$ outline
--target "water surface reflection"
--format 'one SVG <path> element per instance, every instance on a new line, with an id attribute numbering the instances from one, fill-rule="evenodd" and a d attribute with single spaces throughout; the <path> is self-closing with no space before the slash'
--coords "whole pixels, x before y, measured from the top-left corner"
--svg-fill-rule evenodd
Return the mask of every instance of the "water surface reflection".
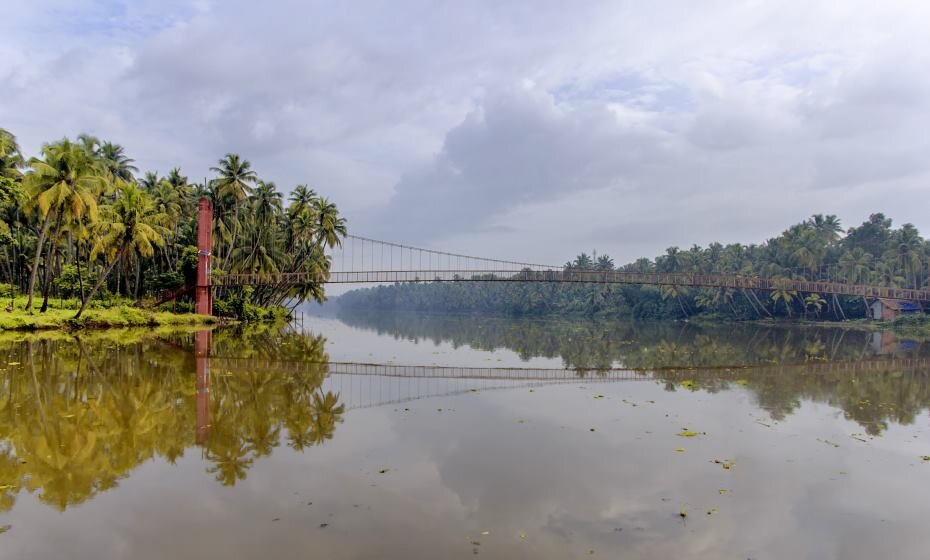
<path id="1" fill-rule="evenodd" d="M 311 319 L 312 334 L 296 328 L 192 333 L 88 333 L 80 335 L 3 335 L 0 345 L 0 525 L 10 527 L 0 538 L 0 557 L 142 558 L 363 557 L 427 558 L 488 556 L 496 558 L 647 557 L 754 557 L 869 558 L 893 548 L 898 558 L 921 558 L 930 543 L 922 526 L 930 491 L 926 484 L 930 388 L 926 347 L 862 332 L 819 329 L 518 322 L 482 318 L 395 317 L 345 319 L 347 325 Z"/>

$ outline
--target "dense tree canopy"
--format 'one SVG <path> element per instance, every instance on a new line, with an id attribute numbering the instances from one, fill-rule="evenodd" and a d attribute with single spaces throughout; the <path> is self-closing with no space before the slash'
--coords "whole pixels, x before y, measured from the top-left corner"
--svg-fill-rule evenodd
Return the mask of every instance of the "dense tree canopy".
<path id="1" fill-rule="evenodd" d="M 867 303 L 861 298 L 833 297 L 826 299 L 819 294 L 801 294 L 787 288 L 766 292 L 717 288 L 691 288 L 684 286 L 609 286 L 589 284 L 439 282 L 375 287 L 351 292 L 338 298 L 342 306 L 363 309 L 403 309 L 427 311 L 484 312 L 517 315 L 573 315 L 648 318 L 682 318 L 701 313 L 747 319 L 774 316 L 806 316 L 835 319 L 865 316 Z M 893 229 L 892 220 L 877 212 L 860 226 L 851 228 L 844 234 L 837 216 L 818 214 L 785 230 L 782 234 L 761 244 L 715 244 L 683 250 L 673 246 L 654 259 L 642 258 L 617 268 L 608 255 L 593 256 L 583 252 L 563 266 L 567 270 L 617 270 L 635 272 L 674 272 L 719 273 L 787 279 L 829 280 L 837 282 L 918 288 L 926 288 L 930 282 L 927 267 L 930 245 L 910 223 Z"/>
<path id="2" fill-rule="evenodd" d="M 216 175 L 202 184 L 192 184 L 179 168 L 171 169 L 165 177 L 150 171 L 137 178 L 138 169 L 121 145 L 84 134 L 44 145 L 37 157 L 24 158 L 13 134 L 0 128 L 0 246 L 4 263 L 0 271 L 1 280 L 28 296 L 26 309 L 33 309 L 33 296 L 38 292 L 42 299 L 41 311 L 47 309 L 49 295 L 80 297 L 78 316 L 89 305 L 114 296 L 152 300 L 173 292 L 187 293 L 194 279 L 196 260 L 196 202 L 201 197 L 210 197 L 214 206 L 214 275 L 232 272 L 310 272 L 312 280 L 305 285 L 286 288 L 267 286 L 247 293 L 220 293 L 219 310 L 235 308 L 222 302 L 224 297 L 264 305 L 324 298 L 322 286 L 331 265 L 324 249 L 340 245 L 348 230 L 335 205 L 305 185 L 296 188 L 286 204 L 275 183 L 260 178 L 249 161 L 234 153 L 227 154 L 210 170 Z"/>

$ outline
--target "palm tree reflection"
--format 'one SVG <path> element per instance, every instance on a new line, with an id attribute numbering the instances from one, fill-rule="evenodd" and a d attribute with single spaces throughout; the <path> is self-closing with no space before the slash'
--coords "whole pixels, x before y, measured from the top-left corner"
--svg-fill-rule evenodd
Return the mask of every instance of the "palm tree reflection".
<path id="1" fill-rule="evenodd" d="M 61 510 L 83 502 L 118 484 L 138 465 L 157 456 L 173 464 L 190 446 L 201 445 L 208 472 L 224 485 L 235 485 L 260 457 L 270 455 L 285 433 L 289 445 L 298 452 L 332 438 L 345 410 L 336 393 L 324 392 L 321 387 L 328 374 L 325 340 L 318 336 L 267 331 L 203 334 L 194 340 L 195 352 L 190 352 L 191 335 L 175 336 L 167 342 L 120 332 L 120 341 L 111 333 L 77 338 L 19 335 L 0 342 L 9 365 L 0 371 L 0 511 L 11 510 L 20 491 L 35 492 L 40 500 Z M 210 371 L 211 346 L 227 353 L 244 348 L 254 349 L 236 370 Z M 307 365 L 291 371 L 270 371 L 264 361 L 272 357 L 303 360 Z"/>

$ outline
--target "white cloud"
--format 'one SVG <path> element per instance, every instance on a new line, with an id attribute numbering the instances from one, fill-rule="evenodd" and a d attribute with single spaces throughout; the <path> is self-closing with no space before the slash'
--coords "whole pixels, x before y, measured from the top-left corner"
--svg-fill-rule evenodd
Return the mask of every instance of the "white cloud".
<path id="1" fill-rule="evenodd" d="M 28 152 L 37 150 L 41 142 L 86 131 L 123 143 L 143 168 L 164 172 L 176 165 L 198 178 L 225 152 L 238 151 L 283 189 L 305 181 L 340 202 L 356 232 L 501 256 L 560 262 L 582 248 L 613 252 L 619 260 L 712 239 L 759 241 L 812 212 L 837 212 L 850 225 L 879 210 L 927 229 L 930 224 L 912 200 L 927 193 L 930 48 L 928 7 L 918 2 L 738 2 L 587 3 L 570 6 L 554 2 L 406 2 L 337 5 L 325 2 L 68 2 L 40 0 L 14 5 L 0 27 L 0 125 L 15 132 Z"/>

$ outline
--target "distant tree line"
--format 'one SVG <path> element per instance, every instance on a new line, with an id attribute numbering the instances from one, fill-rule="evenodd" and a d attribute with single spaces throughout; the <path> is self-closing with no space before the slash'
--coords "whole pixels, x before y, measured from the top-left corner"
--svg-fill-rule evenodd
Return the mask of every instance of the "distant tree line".
<path id="1" fill-rule="evenodd" d="M 340 245 L 348 230 L 335 205 L 304 184 L 293 189 L 286 206 L 275 184 L 260 178 L 247 159 L 229 153 L 210 169 L 213 176 L 200 183 L 192 182 L 176 167 L 163 176 L 151 171 L 140 175 L 122 146 L 87 135 L 45 144 L 36 157 L 24 158 L 13 135 L 0 127 L 0 259 L 0 278 L 14 291 L 26 294 L 25 310 L 46 311 L 50 295 L 80 299 L 78 317 L 94 298 L 120 296 L 136 300 L 192 285 L 196 272 L 197 200 L 207 196 L 214 204 L 214 274 L 241 272 L 309 272 L 311 280 L 301 286 L 287 288 L 271 286 L 226 295 L 263 306 L 324 297 L 322 283 L 328 276 L 330 264 L 324 248 Z"/>
<path id="2" fill-rule="evenodd" d="M 482 312 L 512 315 L 566 315 L 635 318 L 679 319 L 701 314 L 712 314 L 741 319 L 806 316 L 827 319 L 860 318 L 866 316 L 868 303 L 864 298 L 801 293 L 786 289 L 769 292 L 718 288 L 692 288 L 672 285 L 664 286 L 488 282 L 433 282 L 416 284 L 396 284 L 352 291 L 339 297 L 339 304 L 348 308 L 412 310 L 434 312 Z M 673 246 L 654 259 L 643 258 L 617 268 L 610 256 L 582 253 L 564 265 L 565 270 L 720 273 L 774 278 L 818 280 L 924 289 L 930 282 L 927 265 L 930 245 L 911 223 L 893 229 L 892 220 L 877 212 L 860 225 L 844 231 L 837 216 L 818 214 L 785 230 L 782 234 L 761 244 L 711 244 L 705 248 L 695 245 L 686 251 Z"/>

